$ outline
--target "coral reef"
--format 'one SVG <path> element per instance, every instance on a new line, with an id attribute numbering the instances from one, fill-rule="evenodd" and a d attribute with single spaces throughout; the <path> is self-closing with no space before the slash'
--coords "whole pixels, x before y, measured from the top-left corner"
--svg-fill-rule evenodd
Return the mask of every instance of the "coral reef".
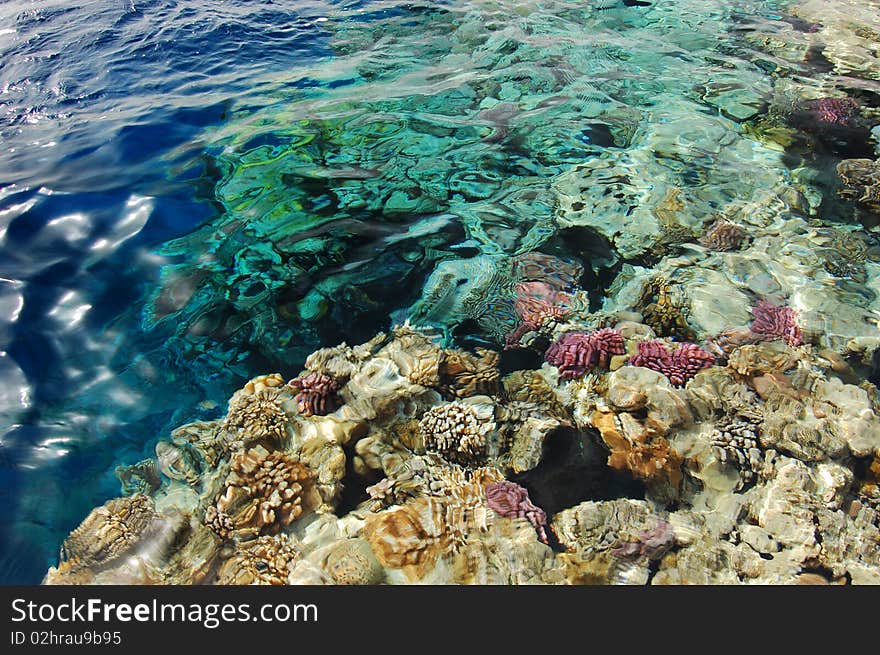
<path id="1" fill-rule="evenodd" d="M 243 136 L 223 150 L 216 199 L 227 211 L 214 229 L 211 261 L 176 282 L 194 290 L 182 313 L 188 328 L 211 310 L 210 340 L 249 326 L 255 351 L 277 355 L 296 376 L 286 386 L 279 374 L 255 377 L 231 397 L 225 417 L 160 434 L 154 459 L 118 469 L 125 497 L 97 509 L 73 532 L 45 582 L 126 582 L 253 584 L 880 584 L 880 288 L 879 193 L 873 81 L 878 79 L 876 2 L 796 0 L 775 18 L 738 31 L 737 48 L 755 54 L 748 62 L 712 55 L 694 66 L 671 47 L 683 81 L 657 82 L 669 58 L 638 59 L 640 84 L 616 65 L 632 55 L 623 38 L 609 45 L 591 39 L 588 58 L 567 40 L 547 40 L 544 11 L 483 21 L 485 8 L 443 15 L 444 53 L 418 51 L 431 66 L 458 70 L 462 56 L 480 56 L 480 75 L 439 91 L 351 100 L 344 112 L 294 109 L 283 123 L 298 145 L 249 146 Z M 358 75 L 383 80 L 393 64 L 368 55 L 377 31 L 351 28 L 343 46 L 359 53 Z M 723 20 L 702 14 L 680 30 L 669 7 L 653 4 L 654 19 L 685 42 L 715 35 Z M 370 312 L 382 314 L 376 326 L 352 331 L 368 341 L 323 348 L 322 336 L 348 330 Z M 426 280 L 392 312 L 376 298 L 396 280 Z M 367 246 L 329 236 L 338 224 L 357 237 L 378 234 Z M 606 8 L 604 3 L 565 8 L 577 17 Z M 160 306 L 174 302 L 175 279 L 168 279 Z M 835 164 L 840 184 L 826 178 Z"/>
<path id="2" fill-rule="evenodd" d="M 854 202 L 871 212 L 880 213 L 880 163 L 867 159 L 847 159 L 840 162 L 837 166 L 837 172 L 843 184 L 838 192 L 841 197 Z"/>
<path id="3" fill-rule="evenodd" d="M 806 109 L 812 118 L 817 121 L 834 125 L 845 126 L 851 125 L 859 107 L 858 103 L 854 99 L 847 97 L 840 98 L 834 97 L 827 97 L 810 100 L 806 104 Z"/>
<path id="4" fill-rule="evenodd" d="M 307 370 L 339 380 L 339 407 L 325 415 L 286 415 L 297 403 L 291 394 L 278 402 L 286 417 L 284 438 L 259 430 L 258 444 L 236 449 L 224 421 L 183 425 L 157 447 L 158 461 L 147 460 L 126 471 L 161 471 L 160 485 L 98 507 L 65 542 L 60 565 L 47 573 L 46 583 L 387 584 L 411 583 L 518 584 L 663 584 L 806 583 L 820 568 L 826 581 L 880 582 L 878 557 L 880 427 L 875 388 L 842 380 L 853 372 L 827 351 L 758 333 L 752 342 L 732 346 L 722 363 L 694 344 L 678 344 L 674 352 L 632 313 L 615 315 L 597 315 L 591 325 L 616 322 L 617 327 L 590 331 L 577 322 L 560 335 L 605 335 L 615 346 L 601 354 L 597 344 L 588 370 L 570 380 L 554 366 L 517 370 L 499 380 L 497 354 L 443 350 L 424 332 L 405 326 L 353 348 L 344 345 L 316 352 Z M 644 498 L 584 499 L 559 505 L 545 485 L 561 442 L 600 443 L 597 466 L 643 487 Z M 343 512 L 338 508 L 342 484 L 364 484 L 363 501 Z M 287 392 L 256 380 L 234 396 L 258 403 L 262 391 Z M 483 362 L 492 374 L 471 374 Z M 481 395 L 487 384 L 495 395 Z"/>

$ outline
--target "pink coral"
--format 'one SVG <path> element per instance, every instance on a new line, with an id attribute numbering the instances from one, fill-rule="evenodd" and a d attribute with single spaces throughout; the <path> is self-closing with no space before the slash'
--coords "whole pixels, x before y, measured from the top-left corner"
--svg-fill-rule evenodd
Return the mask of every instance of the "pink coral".
<path id="1" fill-rule="evenodd" d="M 567 306 L 571 299 L 569 294 L 562 292 L 543 282 L 521 282 L 516 285 L 515 309 L 521 320 L 520 324 L 512 332 L 507 335 L 505 349 L 520 347 L 520 342 L 523 336 L 530 332 L 537 332 L 547 322 L 551 320 L 559 320 L 569 313 Z"/>
<path id="2" fill-rule="evenodd" d="M 696 344 L 690 343 L 682 343 L 671 353 L 662 340 L 654 340 L 638 343 L 638 354 L 629 359 L 632 365 L 644 367 L 664 374 L 674 386 L 684 386 L 687 381 L 694 377 L 698 371 L 713 365 L 715 361 L 714 356 Z"/>
<path id="3" fill-rule="evenodd" d="M 813 118 L 818 121 L 823 123 L 844 126 L 849 126 L 852 122 L 859 105 L 854 99 L 846 97 L 844 98 L 832 98 L 828 97 L 809 101 L 806 105 L 808 111 Z"/>
<path id="4" fill-rule="evenodd" d="M 784 340 L 790 345 L 795 346 L 803 343 L 801 331 L 796 322 L 797 314 L 793 309 L 776 305 L 763 299 L 751 311 L 754 319 L 750 326 L 750 330 L 755 334 L 778 338 Z"/>
<path id="5" fill-rule="evenodd" d="M 525 320 L 531 311 L 550 305 L 567 309 L 572 300 L 571 295 L 553 286 L 541 281 L 529 281 L 516 283 L 516 294 L 515 307 L 518 314 Z"/>
<path id="6" fill-rule="evenodd" d="M 547 538 L 545 527 L 547 520 L 546 514 L 543 510 L 532 503 L 527 490 L 518 484 L 504 480 L 499 482 L 490 484 L 485 487 L 486 496 L 489 507 L 501 516 L 511 518 L 526 518 L 535 528 L 542 542 L 547 543 Z"/>
<path id="7" fill-rule="evenodd" d="M 339 383 L 329 376 L 317 373 L 307 373 L 289 381 L 288 386 L 299 392 L 295 397 L 297 403 L 298 411 L 304 416 L 325 415 L 334 409 L 335 403 L 335 393 L 339 388 Z"/>
<path id="8" fill-rule="evenodd" d="M 611 329 L 602 329 L 590 334 L 582 332 L 569 332 L 564 334 L 546 350 L 545 360 L 552 365 L 557 366 L 561 379 L 571 379 L 581 376 L 588 370 L 597 365 L 607 369 L 611 356 L 625 354 L 625 346 L 623 338 L 619 331 Z"/>

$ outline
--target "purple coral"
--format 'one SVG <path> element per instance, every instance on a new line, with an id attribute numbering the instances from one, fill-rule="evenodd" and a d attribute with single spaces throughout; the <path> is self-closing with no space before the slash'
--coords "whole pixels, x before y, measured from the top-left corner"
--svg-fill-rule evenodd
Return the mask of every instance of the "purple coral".
<path id="1" fill-rule="evenodd" d="M 664 374 L 674 386 L 684 386 L 686 382 L 695 376 L 697 372 L 714 364 L 715 356 L 694 343 L 682 343 L 671 353 L 662 340 L 654 340 L 638 343 L 638 353 L 629 360 L 632 365 L 644 367 Z"/>
<path id="2" fill-rule="evenodd" d="M 317 373 L 307 373 L 289 381 L 288 386 L 298 392 L 295 398 L 299 412 L 304 416 L 325 415 L 335 408 L 335 393 L 339 388 L 339 383 L 328 375 Z"/>
<path id="3" fill-rule="evenodd" d="M 490 484 L 485 487 L 486 496 L 489 507 L 501 516 L 511 518 L 526 518 L 535 528 L 542 542 L 547 544 L 547 538 L 545 527 L 547 520 L 546 514 L 543 510 L 532 503 L 527 490 L 518 484 L 504 480 L 499 482 Z"/>
<path id="4" fill-rule="evenodd" d="M 822 123 L 841 126 L 850 126 L 859 106 L 857 102 L 853 99 L 848 97 L 842 98 L 835 98 L 827 97 L 809 101 L 806 105 L 807 110 L 812 118 Z"/>
<path id="5" fill-rule="evenodd" d="M 582 332 L 569 332 L 564 334 L 546 350 L 545 360 L 552 365 L 556 366 L 562 379 L 573 379 L 582 375 L 588 370 L 597 365 L 607 369 L 611 356 L 616 355 L 621 355 L 625 353 L 625 346 L 623 338 L 619 331 L 611 329 L 602 329 L 589 334 Z"/>
<path id="6" fill-rule="evenodd" d="M 645 557 L 649 559 L 659 559 L 673 546 L 675 534 L 672 527 L 667 521 L 659 520 L 653 528 L 640 531 L 636 541 L 625 542 L 612 549 L 612 553 L 619 557 Z"/>
<path id="7" fill-rule="evenodd" d="M 751 311 L 754 319 L 750 326 L 750 330 L 755 334 L 778 338 L 784 340 L 792 347 L 803 343 L 801 331 L 796 322 L 797 314 L 793 309 L 776 305 L 766 300 L 761 300 Z"/>

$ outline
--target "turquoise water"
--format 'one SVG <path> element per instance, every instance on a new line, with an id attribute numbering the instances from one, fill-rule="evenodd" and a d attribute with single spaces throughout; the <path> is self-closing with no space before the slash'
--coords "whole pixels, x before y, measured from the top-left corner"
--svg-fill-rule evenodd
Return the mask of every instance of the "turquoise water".
<path id="1" fill-rule="evenodd" d="M 114 467 L 152 456 L 158 439 L 183 422 L 221 417 L 230 394 L 255 374 L 276 371 L 293 378 L 309 353 L 322 346 L 360 342 L 404 319 L 440 328 L 449 344 L 501 348 L 517 320 L 508 269 L 512 259 L 537 250 L 582 263 L 581 285 L 595 310 L 625 265 L 651 266 L 674 255 L 730 204 L 769 206 L 768 196 L 822 226 L 855 228 L 874 247 L 877 214 L 838 195 L 837 162 L 850 157 L 877 157 L 870 130 L 879 121 L 877 73 L 841 65 L 822 53 L 820 24 L 785 1 L 550 2 L 61 2 L 7 3 L 0 7 L 0 137 L 1 303 L 2 459 L 4 582 L 36 582 L 56 559 L 59 543 L 92 507 L 120 493 Z M 809 101 L 846 96 L 858 104 L 858 116 L 844 125 L 817 122 Z M 856 294 L 873 294 L 863 277 L 842 280 Z"/>

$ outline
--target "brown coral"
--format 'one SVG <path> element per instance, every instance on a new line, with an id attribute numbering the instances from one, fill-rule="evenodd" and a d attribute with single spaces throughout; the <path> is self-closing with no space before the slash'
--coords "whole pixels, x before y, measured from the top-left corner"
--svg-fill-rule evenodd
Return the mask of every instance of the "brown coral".
<path id="1" fill-rule="evenodd" d="M 128 553 L 143 539 L 149 534 L 151 526 L 158 517 L 151 498 L 141 493 L 128 497 L 113 499 L 93 510 L 79 526 L 70 533 L 61 548 L 59 572 L 68 573 L 87 568 L 96 569 L 106 565 Z"/>
<path id="2" fill-rule="evenodd" d="M 315 488 L 315 477 L 311 470 L 282 451 L 269 451 L 260 445 L 233 456 L 224 489 L 214 504 L 218 514 L 226 514 L 232 521 L 234 537 L 245 539 L 268 533 L 276 532 L 319 504 L 321 500 Z"/>
<path id="3" fill-rule="evenodd" d="M 227 414 L 222 426 L 231 450 L 240 450 L 254 443 L 263 443 L 268 445 L 277 441 L 284 437 L 288 418 L 282 407 L 282 398 L 280 389 L 275 387 L 259 387 L 255 393 L 249 393 L 246 387 L 234 394 L 229 402 Z"/>
<path id="4" fill-rule="evenodd" d="M 367 516 L 364 527 L 364 535 L 369 542 L 378 561 L 387 568 L 401 568 L 410 579 L 418 579 L 435 564 L 444 548 L 444 515 L 442 503 L 438 499 L 422 497 L 402 506 Z"/>
<path id="5" fill-rule="evenodd" d="M 459 350 L 444 350 L 440 366 L 441 383 L 443 391 L 455 398 L 463 398 L 475 395 L 498 393 L 499 381 L 500 376 L 498 366 L 500 356 L 498 352 L 485 349 L 478 348 L 474 354 Z"/>
<path id="6" fill-rule="evenodd" d="M 681 287 L 670 283 L 660 276 L 656 276 L 648 282 L 643 290 L 640 304 L 642 308 L 643 323 L 651 327 L 657 335 L 677 338 L 685 341 L 692 340 L 695 336 L 686 319 L 686 310 L 684 302 L 681 296 Z"/>
<path id="7" fill-rule="evenodd" d="M 280 534 L 273 536 L 262 536 L 242 547 L 239 547 L 231 557 L 223 563 L 218 573 L 217 585 L 285 585 L 294 565 L 300 556 L 300 550 L 297 543 L 286 535 Z"/>
<path id="8" fill-rule="evenodd" d="M 867 159 L 849 159 L 840 162 L 837 167 L 837 172 L 844 185 L 838 190 L 838 194 L 845 199 L 850 200 L 870 211 L 876 213 L 880 213 L 880 162 Z"/>
<path id="9" fill-rule="evenodd" d="M 379 584 L 384 580 L 385 574 L 374 554 L 368 541 L 358 538 L 345 540 L 334 545 L 326 558 L 323 567 L 337 585 L 372 585 Z"/>

